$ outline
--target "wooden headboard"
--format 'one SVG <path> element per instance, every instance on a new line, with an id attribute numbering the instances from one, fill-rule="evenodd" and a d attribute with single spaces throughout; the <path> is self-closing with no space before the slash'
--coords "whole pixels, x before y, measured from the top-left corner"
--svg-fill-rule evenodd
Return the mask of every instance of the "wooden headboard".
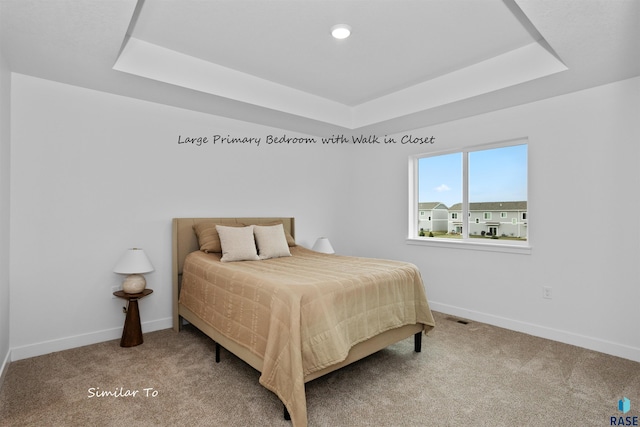
<path id="1" fill-rule="evenodd" d="M 294 218 L 286 217 L 265 217 L 241 218 L 173 218 L 172 223 L 172 271 L 173 293 L 173 306 L 174 328 L 177 328 L 179 320 L 178 309 L 178 302 L 180 290 L 182 272 L 186 256 L 190 253 L 199 250 L 197 238 L 193 226 L 198 223 L 203 222 L 213 222 L 223 225 L 236 225 L 240 224 L 249 225 L 258 225 L 272 223 L 278 221 L 282 222 L 285 231 L 295 238 L 295 229 Z"/>

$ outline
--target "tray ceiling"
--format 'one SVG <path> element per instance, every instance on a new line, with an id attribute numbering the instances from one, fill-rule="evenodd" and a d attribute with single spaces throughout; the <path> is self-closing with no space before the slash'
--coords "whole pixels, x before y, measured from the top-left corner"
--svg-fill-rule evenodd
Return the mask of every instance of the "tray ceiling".
<path id="1" fill-rule="evenodd" d="M 127 0 L 91 1 L 4 0 L 0 2 L 0 30 L 3 51 L 13 71 L 62 82 L 219 115 L 314 134 L 342 131 L 398 132 L 536 100 L 640 74 L 640 7 L 637 1 L 489 0 L 367 0 L 288 0 L 141 1 Z M 330 27 L 343 22 L 352 26 L 352 36 L 342 41 L 331 38 Z"/>

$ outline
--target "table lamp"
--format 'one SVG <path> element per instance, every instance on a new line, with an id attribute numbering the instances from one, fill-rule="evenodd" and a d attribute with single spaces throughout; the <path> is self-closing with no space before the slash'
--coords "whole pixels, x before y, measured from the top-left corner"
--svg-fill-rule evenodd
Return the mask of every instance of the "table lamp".
<path id="1" fill-rule="evenodd" d="M 325 237 L 321 237 L 317 239 L 312 248 L 313 251 L 315 251 L 328 254 L 334 254 L 335 252 L 328 238 Z"/>
<path id="2" fill-rule="evenodd" d="M 122 288 L 125 293 L 133 294 L 140 293 L 146 288 L 146 281 L 142 274 L 152 272 L 154 269 L 150 261 L 143 250 L 139 248 L 132 248 L 127 250 L 123 256 L 119 260 L 114 268 L 114 273 L 127 274 L 127 277 L 123 280 Z"/>

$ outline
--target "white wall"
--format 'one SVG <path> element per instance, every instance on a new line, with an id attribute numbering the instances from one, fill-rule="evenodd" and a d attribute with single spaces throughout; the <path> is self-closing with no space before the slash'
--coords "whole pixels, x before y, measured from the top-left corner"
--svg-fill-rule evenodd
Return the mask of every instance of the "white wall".
<path id="1" fill-rule="evenodd" d="M 414 131 L 413 135 L 435 135 L 436 143 L 426 148 L 408 147 L 404 150 L 363 150 L 358 157 L 350 215 L 356 235 L 350 235 L 350 252 L 361 255 L 408 260 L 417 264 L 421 270 L 434 309 L 586 347 L 640 361 L 640 334 L 636 331 L 640 321 L 640 225 L 637 218 L 640 207 L 638 166 L 640 162 L 640 77 L 551 99 Z M 531 255 L 508 254 L 406 245 L 408 200 L 407 187 L 408 154 L 511 139 L 528 136 L 530 169 L 529 204 L 530 241 L 533 247 Z M 553 300 L 542 299 L 542 285 L 552 287 Z"/>
<path id="2" fill-rule="evenodd" d="M 340 253 L 408 260 L 419 265 L 434 309 L 640 360 L 640 336 L 632 331 L 639 322 L 640 232 L 633 215 L 640 210 L 637 171 L 640 131 L 637 123 L 639 78 L 415 131 L 414 135 L 435 135 L 436 142 L 428 151 L 522 137 L 529 137 L 531 255 L 516 255 L 407 245 L 407 156 L 425 148 L 406 146 L 178 146 L 177 135 L 207 135 L 258 136 L 290 134 L 284 131 L 92 91 L 16 74 L 12 77 L 11 208 L 11 346 L 14 359 L 119 337 L 123 323 L 122 300 L 110 299 L 110 288 L 121 281 L 110 269 L 126 247 L 143 246 L 157 269 L 146 277 L 155 294 L 140 301 L 144 331 L 171 326 L 170 218 L 180 216 L 295 215 L 298 242 L 309 247 L 318 235 L 328 235 Z M 542 285 L 553 287 L 553 300 L 542 299 Z"/>
<path id="3" fill-rule="evenodd" d="M 9 260 L 10 256 L 9 234 L 10 214 L 9 210 L 10 188 L 10 115 L 11 93 L 11 73 L 4 57 L 0 50 L 0 384 L 1 386 L 4 372 L 9 363 L 10 339 L 10 302 Z"/>
<path id="4" fill-rule="evenodd" d="M 11 201 L 11 337 L 12 359 L 16 359 L 120 336 L 124 319 L 121 300 L 111 298 L 111 287 L 121 283 L 122 278 L 111 271 L 125 248 L 142 246 L 156 268 L 147 276 L 147 284 L 155 293 L 139 302 L 144 331 L 171 327 L 171 217 L 186 216 L 296 216 L 296 238 L 301 245 L 311 246 L 318 235 L 334 234 L 333 216 L 341 200 L 335 193 L 342 185 L 339 174 L 325 173 L 325 169 L 344 170 L 348 164 L 336 147 L 267 145 L 263 139 L 268 135 L 293 135 L 288 132 L 65 85 L 22 75 L 13 74 Z M 219 145 L 195 146 L 177 145 L 178 136 L 211 136 L 215 134 L 263 137 L 261 146 Z"/>

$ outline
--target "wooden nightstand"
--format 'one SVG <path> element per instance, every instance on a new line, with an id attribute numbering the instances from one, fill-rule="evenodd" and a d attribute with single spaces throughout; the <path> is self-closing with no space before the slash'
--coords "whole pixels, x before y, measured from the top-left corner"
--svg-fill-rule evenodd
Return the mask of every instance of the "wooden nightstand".
<path id="1" fill-rule="evenodd" d="M 141 293 L 131 294 L 126 293 L 123 291 L 119 291 L 112 293 L 117 297 L 127 299 L 129 303 L 126 312 L 126 317 L 122 337 L 120 342 L 120 346 L 125 347 L 132 347 L 143 343 L 143 339 L 138 304 L 138 299 L 142 298 L 152 293 L 153 289 L 144 289 Z"/>

